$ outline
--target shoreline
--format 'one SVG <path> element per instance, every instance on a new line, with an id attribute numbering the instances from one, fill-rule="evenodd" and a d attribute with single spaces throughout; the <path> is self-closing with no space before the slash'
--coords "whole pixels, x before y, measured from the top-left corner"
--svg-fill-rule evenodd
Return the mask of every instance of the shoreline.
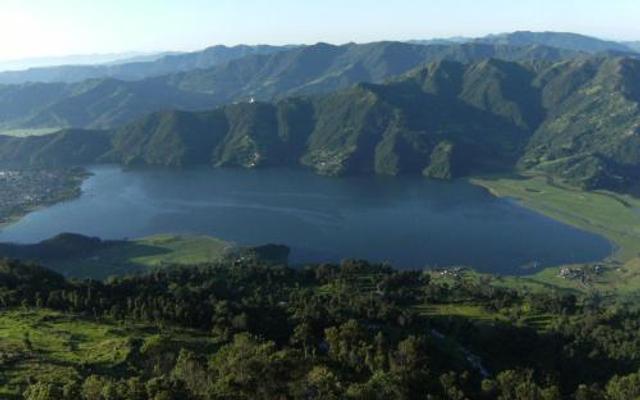
<path id="1" fill-rule="evenodd" d="M 42 204 L 23 210 L 23 212 L 17 213 L 11 215 L 4 221 L 0 222 L 0 231 L 17 223 L 21 221 L 25 217 L 30 214 L 58 204 L 62 203 L 79 198 L 82 194 L 82 190 L 78 189 L 78 193 L 50 202 Z"/>
<path id="2" fill-rule="evenodd" d="M 70 175 L 67 183 L 69 187 L 65 190 L 58 194 L 52 199 L 39 204 L 24 208 L 11 214 L 4 220 L 0 221 L 0 231 L 1 231 L 19 222 L 25 217 L 30 214 L 58 204 L 73 200 L 83 195 L 82 186 L 87 179 L 92 176 L 91 172 L 83 168 L 83 169 L 75 171 L 69 170 Z"/>
<path id="3" fill-rule="evenodd" d="M 514 201 L 519 205 L 529 210 L 534 211 L 554 220 L 571 226 L 578 229 L 600 236 L 610 242 L 612 246 L 612 252 L 607 258 L 623 257 L 619 253 L 623 247 L 615 237 L 612 237 L 611 228 L 593 223 L 585 216 L 581 216 L 577 213 L 573 213 L 563 210 L 559 207 L 545 207 L 537 205 L 529 199 L 519 196 L 515 196 L 511 193 L 504 193 L 494 186 L 490 184 L 488 178 L 472 178 L 468 181 L 474 185 L 485 189 L 494 197 L 502 199 L 510 199 Z M 621 200 L 610 194 L 597 192 L 590 192 L 575 190 L 575 193 L 579 193 L 584 195 L 603 196 L 610 197 L 613 201 L 620 202 Z M 564 191 L 568 191 L 568 189 L 558 187 L 557 189 Z M 535 191 L 531 193 L 544 193 Z M 535 176 L 529 179 L 536 179 Z"/>
<path id="4" fill-rule="evenodd" d="M 602 237 L 612 245 L 611 254 L 599 262 L 582 264 L 578 263 L 532 271 L 520 284 L 512 280 L 511 285 L 520 285 L 525 282 L 545 285 L 550 284 L 560 288 L 575 289 L 597 289 L 622 293 L 629 293 L 640 290 L 640 227 L 640 214 L 636 211 L 640 204 L 640 199 L 627 195 L 603 191 L 594 191 L 590 192 L 548 183 L 543 176 L 503 176 L 497 175 L 471 178 L 467 180 L 472 184 L 483 188 L 494 197 L 514 199 L 521 206 L 568 225 Z M 585 285 L 575 280 L 568 280 L 559 276 L 562 268 L 576 268 L 588 271 L 594 265 L 604 266 L 604 273 L 593 275 L 594 279 Z"/>

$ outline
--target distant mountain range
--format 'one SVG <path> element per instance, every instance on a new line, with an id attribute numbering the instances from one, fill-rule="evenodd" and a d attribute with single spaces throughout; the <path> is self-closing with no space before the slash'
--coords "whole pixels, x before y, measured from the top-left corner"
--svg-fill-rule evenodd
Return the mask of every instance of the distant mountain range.
<path id="1" fill-rule="evenodd" d="M 123 54 L 74 56 L 44 59 L 20 60 L 7 64 L 0 62 L 0 71 L 10 69 L 11 71 L 0 72 L 0 84 L 19 84 L 29 82 L 78 82 L 88 79 L 111 78 L 123 80 L 135 80 L 197 69 L 208 68 L 253 54 L 268 54 L 301 46 L 240 46 L 234 47 L 214 46 L 201 51 L 186 53 Z M 615 42 L 578 34 L 557 32 L 537 32 L 519 31 L 477 38 L 458 37 L 424 40 L 415 40 L 407 43 L 422 45 L 452 45 L 470 43 L 524 47 L 536 45 L 588 53 L 618 52 L 640 52 L 640 42 Z M 24 65 L 24 70 L 17 70 L 20 65 Z"/>
<path id="2" fill-rule="evenodd" d="M 536 45 L 521 47 L 475 43 L 452 45 L 420 45 L 397 42 L 381 42 L 362 45 L 350 44 L 339 46 L 320 44 L 271 52 L 267 54 L 253 54 L 205 69 L 198 69 L 134 81 L 110 79 L 96 79 L 73 83 L 34 83 L 0 86 L 0 129 L 69 127 L 82 128 L 113 128 L 154 111 L 174 109 L 187 110 L 206 110 L 222 105 L 251 99 L 271 101 L 296 95 L 322 94 L 349 87 L 360 82 L 379 83 L 430 62 L 445 60 L 469 62 L 492 58 L 514 61 L 553 61 L 588 56 L 584 53 Z M 192 66 L 199 58 L 192 55 L 189 62 Z M 171 60 L 185 60 L 184 56 L 175 56 Z"/>
<path id="3" fill-rule="evenodd" d="M 411 41 L 411 43 L 427 45 L 432 44 L 448 44 L 479 43 L 499 45 L 522 46 L 540 45 L 544 46 L 590 53 L 619 52 L 623 53 L 628 52 L 636 52 L 640 51 L 640 42 L 617 42 L 569 32 L 543 32 L 518 31 L 509 33 L 494 34 L 479 38 L 463 37 L 455 37 L 449 38 Z"/>
<path id="4" fill-rule="evenodd" d="M 470 62 L 439 60 L 381 84 L 363 83 L 349 86 L 349 73 L 341 81 L 349 87 L 322 95 L 289 97 L 275 102 L 243 102 L 201 112 L 170 111 L 154 113 L 117 129 L 102 131 L 67 130 L 43 137 L 19 138 L 0 137 L 0 164 L 5 165 L 53 166 L 99 162 L 117 162 L 127 165 L 155 165 L 179 167 L 200 164 L 253 168 L 264 166 L 304 166 L 324 174 L 422 174 L 428 177 L 446 179 L 490 172 L 539 171 L 588 189 L 601 188 L 621 189 L 640 178 L 640 61 L 631 57 L 581 56 L 571 58 L 527 59 L 515 62 L 493 58 Z M 322 45 L 298 49 L 285 59 L 295 62 L 284 69 L 274 68 L 284 64 L 274 63 L 260 82 L 275 77 L 281 78 L 274 83 L 281 93 L 306 92 L 310 77 L 323 76 L 346 54 L 367 54 L 366 60 L 377 60 L 366 47 L 351 45 L 343 47 Z M 405 67 L 376 62 L 364 69 L 370 79 L 383 77 Z M 405 44 L 381 44 L 373 47 L 378 55 L 412 47 Z M 510 54 L 543 50 L 548 55 L 551 50 L 537 46 L 530 48 L 510 48 Z M 472 43 L 456 49 L 496 49 L 500 47 Z M 174 87 L 184 87 L 190 74 L 163 80 L 175 79 Z M 276 95 L 269 84 L 264 94 Z M 307 65 L 300 61 L 309 58 L 315 61 Z M 333 90 L 342 85 L 326 85 Z M 270 57 L 283 57 L 285 52 Z"/>
<path id="5" fill-rule="evenodd" d="M 542 32 L 516 31 L 518 32 L 490 35 L 482 38 L 474 39 L 474 42 L 481 43 L 517 46 L 540 45 L 570 50 L 592 53 L 617 52 L 622 53 L 637 51 L 637 44 L 604 40 L 588 36 L 573 33 L 563 32 Z"/>
<path id="6" fill-rule="evenodd" d="M 64 82 L 68 83 L 79 82 L 90 79 L 112 78 L 122 80 L 138 80 L 146 78 L 203 68 L 208 68 L 253 54 L 267 54 L 291 48 L 294 46 L 241 46 L 232 47 L 216 46 L 196 52 L 172 54 L 165 54 L 153 56 L 140 56 L 112 62 L 106 62 L 99 65 L 83 65 L 77 64 L 49 67 L 33 68 L 22 71 L 10 71 L 0 72 L 0 84 L 20 84 L 28 82 Z"/>
<path id="7" fill-rule="evenodd" d="M 640 52 L 640 41 L 636 41 L 634 42 L 624 42 L 623 44 L 629 48 L 636 52 Z"/>
<path id="8" fill-rule="evenodd" d="M 127 53 L 93 54 L 52 57 L 41 57 L 6 60 L 0 61 L 0 72 L 9 71 L 21 71 L 34 68 L 44 68 L 71 65 L 77 65 L 118 64 L 146 61 L 153 61 L 167 55 L 178 54 L 178 52 L 161 52 L 149 53 L 129 52 Z"/>

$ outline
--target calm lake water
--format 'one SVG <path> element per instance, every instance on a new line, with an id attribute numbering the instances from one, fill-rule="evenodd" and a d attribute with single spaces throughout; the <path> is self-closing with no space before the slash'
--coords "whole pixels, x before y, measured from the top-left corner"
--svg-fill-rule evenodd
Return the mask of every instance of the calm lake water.
<path id="1" fill-rule="evenodd" d="M 511 200 L 495 198 L 484 190 L 462 181 L 451 183 L 434 182 L 415 177 L 390 178 L 372 177 L 326 178 L 308 172 L 276 169 L 253 171 L 231 169 L 149 170 L 126 172 L 116 166 L 92 168 L 94 175 L 86 181 L 80 198 L 32 213 L 0 232 L 0 241 L 33 243 L 66 231 L 110 239 L 133 238 L 161 233 L 205 234 L 247 245 L 271 243 L 287 244 L 292 247 L 292 262 L 335 261 L 345 258 L 362 258 L 374 261 L 390 261 L 399 267 L 420 268 L 427 266 L 472 265 L 481 271 L 514 274 L 531 273 L 522 266 L 534 263 L 544 266 L 600 260 L 611 252 L 611 245 L 601 237 L 575 229 L 523 208 Z"/>

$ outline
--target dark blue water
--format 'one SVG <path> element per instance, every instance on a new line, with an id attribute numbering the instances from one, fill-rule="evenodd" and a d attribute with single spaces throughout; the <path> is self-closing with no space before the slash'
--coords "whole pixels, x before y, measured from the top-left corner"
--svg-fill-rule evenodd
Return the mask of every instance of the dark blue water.
<path id="1" fill-rule="evenodd" d="M 514 274 L 531 273 L 522 267 L 532 263 L 541 266 L 559 265 L 563 263 L 596 261 L 605 257 L 611 252 L 610 244 L 601 237 L 581 231 L 525 209 L 509 200 L 495 198 L 484 190 L 464 182 L 445 183 L 428 181 L 420 178 L 389 178 L 373 177 L 329 178 L 317 176 L 305 171 L 277 170 L 252 171 L 228 169 L 201 169 L 181 171 L 155 170 L 124 172 L 116 167 L 100 167 L 93 169 L 95 175 L 86 181 L 80 198 L 32 213 L 0 232 L 0 240 L 27 243 L 39 241 L 63 232 L 72 232 L 112 239 L 133 238 L 160 233 L 181 233 L 206 234 L 242 244 L 282 243 L 292 247 L 292 262 L 335 261 L 345 258 L 362 258 L 374 261 L 389 261 L 399 267 L 418 268 L 430 266 L 471 265 L 482 271 Z"/>

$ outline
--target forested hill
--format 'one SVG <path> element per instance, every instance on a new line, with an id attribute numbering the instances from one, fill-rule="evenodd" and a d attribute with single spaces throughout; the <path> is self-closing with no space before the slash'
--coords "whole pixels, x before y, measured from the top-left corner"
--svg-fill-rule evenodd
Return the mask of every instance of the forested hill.
<path id="1" fill-rule="evenodd" d="M 264 166 L 306 166 L 324 174 L 374 173 L 391 175 L 410 173 L 445 179 L 495 171 L 534 170 L 559 177 L 584 188 L 621 188 L 640 176 L 640 61 L 628 58 L 594 57 L 560 62 L 511 62 L 493 59 L 467 64 L 450 61 L 436 62 L 384 84 L 359 84 L 351 88 L 322 96 L 289 98 L 275 103 L 247 102 L 226 106 L 212 111 L 191 113 L 176 111 L 156 113 L 108 133 L 67 131 L 44 137 L 20 139 L 0 138 L 0 162 L 4 165 L 44 166 L 68 162 L 105 161 L 134 165 L 184 166 L 200 164 L 254 168 Z"/>
<path id="2" fill-rule="evenodd" d="M 115 278 L 105 281 L 67 281 L 59 275 L 36 266 L 0 260 L 0 396 L 4 399 L 78 399 L 82 400 L 205 399 L 271 400 L 384 399 L 506 399 L 513 400 L 634 399 L 640 396 L 640 316 L 637 305 L 593 295 L 509 289 L 488 277 L 477 279 L 463 272 L 397 272 L 389 267 L 353 261 L 295 269 L 251 262 L 172 269 L 147 275 Z"/>
<path id="3" fill-rule="evenodd" d="M 299 47 L 263 54 L 252 54 L 204 69 L 194 69 L 133 81 L 126 81 L 110 78 L 94 79 L 73 83 L 28 83 L 17 85 L 0 85 L 0 129 L 27 128 L 114 128 L 150 112 L 173 109 L 190 110 L 202 110 L 253 98 L 264 101 L 269 101 L 294 95 L 326 93 L 364 82 L 381 83 L 390 77 L 402 74 L 427 63 L 445 59 L 463 62 L 472 62 L 491 57 L 507 60 L 557 60 L 584 56 L 581 52 L 551 48 L 537 45 L 520 47 L 483 44 L 441 45 L 425 46 L 394 42 L 381 42 L 360 45 L 352 44 L 337 46 L 321 43 L 311 46 Z"/>

